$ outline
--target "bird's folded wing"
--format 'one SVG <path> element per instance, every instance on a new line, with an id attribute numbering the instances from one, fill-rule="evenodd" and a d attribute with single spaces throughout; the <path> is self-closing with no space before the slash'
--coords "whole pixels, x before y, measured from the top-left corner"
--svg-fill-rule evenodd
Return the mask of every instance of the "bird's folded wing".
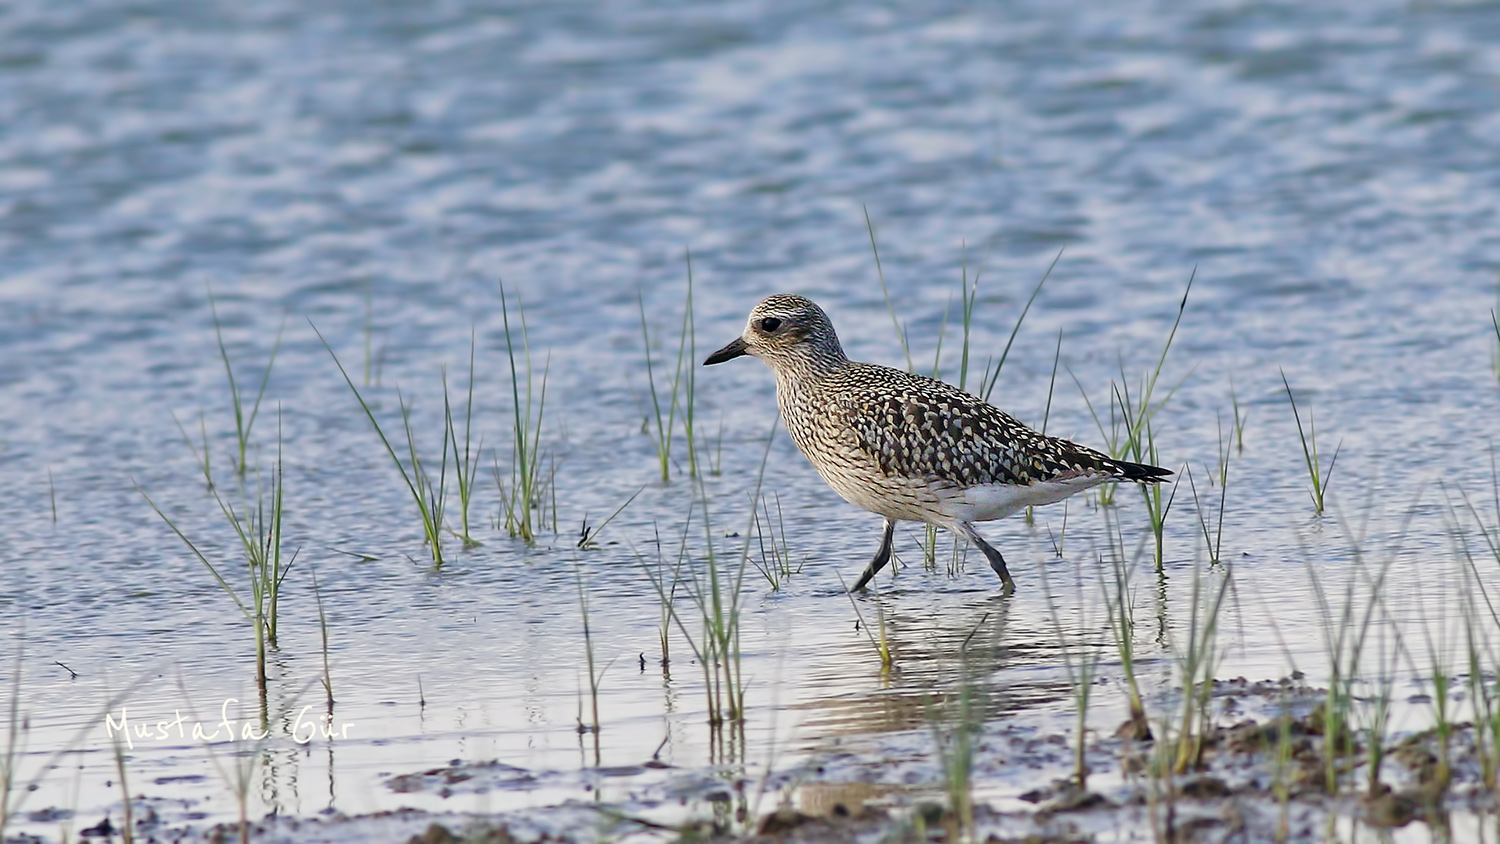
<path id="1" fill-rule="evenodd" d="M 1054 481 L 1086 476 L 1120 474 L 1113 461 L 1097 451 L 1036 432 L 988 403 L 946 384 L 922 379 L 928 383 L 894 388 L 877 395 L 856 393 L 844 396 L 838 403 L 858 447 L 869 455 L 885 474 L 944 481 L 963 487 L 995 483 L 1024 486 L 1041 481 Z"/>

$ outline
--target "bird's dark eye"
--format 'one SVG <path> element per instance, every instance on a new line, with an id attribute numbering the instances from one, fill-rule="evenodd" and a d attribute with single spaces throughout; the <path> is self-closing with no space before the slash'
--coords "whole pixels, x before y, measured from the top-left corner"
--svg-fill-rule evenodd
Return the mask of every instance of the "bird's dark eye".
<path id="1" fill-rule="evenodd" d="M 774 332 L 780 327 L 782 322 L 779 318 L 773 317 L 767 317 L 760 321 L 760 328 L 764 331 L 768 333 Z"/>

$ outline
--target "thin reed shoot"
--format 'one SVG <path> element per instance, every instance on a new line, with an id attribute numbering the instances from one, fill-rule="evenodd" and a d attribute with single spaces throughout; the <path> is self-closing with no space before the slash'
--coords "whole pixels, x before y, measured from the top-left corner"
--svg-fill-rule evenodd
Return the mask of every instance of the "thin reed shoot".
<path id="1" fill-rule="evenodd" d="M 236 473 L 243 477 L 247 470 L 247 450 L 251 440 L 253 427 L 266 391 L 285 328 L 285 318 L 278 330 L 273 346 L 254 398 L 247 410 L 245 399 L 238 385 L 223 336 L 214 298 L 210 293 L 209 301 L 217 343 L 230 389 L 237 443 L 237 456 L 233 463 Z"/>
<path id="2" fill-rule="evenodd" d="M 890 643 L 884 605 L 877 594 L 872 594 L 870 599 L 876 608 L 876 627 L 872 628 L 862 613 L 855 595 L 849 591 L 840 573 L 840 583 L 856 614 L 856 627 L 863 631 L 880 660 L 882 677 L 888 677 L 893 667 L 893 654 Z"/>
<path id="3" fill-rule="evenodd" d="M 1163 493 L 1163 483 L 1140 485 L 1146 506 L 1149 523 L 1154 541 L 1154 560 L 1157 571 L 1161 571 L 1164 566 L 1164 557 L 1165 521 L 1175 499 L 1175 493 L 1179 487 L 1175 479 L 1170 487 L 1170 493 Z M 1161 462 L 1154 435 L 1153 427 L 1148 419 L 1145 430 L 1144 443 L 1139 460 L 1149 465 L 1157 465 Z"/>
<path id="4" fill-rule="evenodd" d="M 18 810 L 27 790 L 19 788 L 19 764 L 26 754 L 25 740 L 29 725 L 23 722 L 21 710 L 21 682 L 23 673 L 22 650 L 19 643 L 23 640 L 18 638 L 17 650 L 11 673 L 10 693 L 6 713 L 6 741 L 0 751 L 0 841 L 6 840 L 6 833 L 10 820 Z"/>
<path id="5" fill-rule="evenodd" d="M 317 607 L 321 646 L 322 670 L 320 681 L 325 693 L 327 712 L 331 719 L 335 702 L 332 685 L 329 649 L 329 628 L 325 608 L 317 578 L 315 567 L 310 566 L 312 585 Z"/>
<path id="6" fill-rule="evenodd" d="M 590 732 L 595 734 L 599 733 L 601 726 L 599 710 L 599 692 L 602 681 L 603 670 L 596 670 L 595 653 L 590 621 L 589 593 L 581 567 L 575 565 L 575 577 L 577 585 L 586 663 L 588 677 L 592 719 L 590 724 L 584 724 L 580 718 L 578 729 L 580 733 Z"/>
<path id="7" fill-rule="evenodd" d="M 210 491 L 214 490 L 214 484 L 211 461 L 211 454 L 208 443 L 205 414 L 200 410 L 200 444 L 195 444 L 192 438 L 188 433 L 174 412 L 172 417 L 175 424 L 205 479 L 206 489 Z"/>
<path id="8" fill-rule="evenodd" d="M 988 402 L 1010 353 L 1010 352 L 1028 313 L 1065 251 L 1060 249 L 1032 291 L 1016 320 L 998 359 L 994 360 L 993 367 L 987 362 L 980 381 L 980 388 L 977 394 Z"/>
<path id="9" fill-rule="evenodd" d="M 1226 440 L 1221 416 L 1218 423 L 1219 442 L 1217 455 L 1218 463 L 1216 477 L 1211 474 L 1211 479 L 1216 481 L 1220 493 L 1215 514 L 1215 522 L 1211 529 L 1206 509 L 1199 496 L 1191 466 L 1187 466 L 1187 474 L 1194 499 L 1194 505 L 1208 552 L 1210 565 L 1218 565 L 1221 561 L 1221 553 L 1224 515 L 1227 507 L 1227 493 L 1231 443 Z"/>
<path id="10" fill-rule="evenodd" d="M 1500 379 L 1500 317 L 1493 308 L 1491 311 L 1492 324 L 1496 338 L 1496 346 L 1494 350 L 1492 364 L 1492 369 L 1497 378 Z"/>
<path id="11" fill-rule="evenodd" d="M 645 488 L 644 485 L 629 497 L 597 526 L 589 526 L 586 513 L 580 532 L 580 537 L 576 544 L 577 548 L 586 550 L 598 548 L 597 539 L 600 533 L 636 499 Z"/>
<path id="12" fill-rule="evenodd" d="M 365 397 L 354 383 L 337 355 L 316 326 L 309 321 L 355 398 L 399 473 L 417 509 L 424 537 L 435 569 L 440 569 L 444 563 L 443 550 L 443 513 L 447 496 L 446 485 L 450 440 L 445 429 L 439 480 L 435 485 L 419 457 L 411 421 L 411 408 L 398 391 L 398 403 L 407 440 L 408 462 L 404 462 Z"/>
<path id="13" fill-rule="evenodd" d="M 365 316 L 363 331 L 363 376 L 362 383 L 367 388 L 371 386 L 372 367 L 374 362 L 373 349 L 374 322 L 373 317 L 373 278 L 366 283 Z"/>
<path id="14" fill-rule="evenodd" d="M 446 368 L 441 373 L 444 398 L 444 411 L 447 435 L 454 457 L 454 473 L 460 508 L 460 530 L 457 534 L 464 548 L 472 548 L 483 544 L 473 538 L 470 531 L 469 515 L 480 454 L 483 448 L 483 437 L 474 445 L 472 438 L 472 423 L 475 374 L 475 333 L 471 328 L 471 343 L 463 422 L 464 431 L 461 446 L 456 428 L 454 415 L 450 401 Z"/>
<path id="15" fill-rule="evenodd" d="M 517 296 L 518 329 L 512 330 L 507 295 L 502 281 L 500 288 L 503 320 L 512 390 L 512 445 L 509 478 L 503 479 L 497 465 L 495 477 L 502 501 L 505 528 L 510 535 L 531 544 L 545 523 L 541 508 L 547 479 L 542 475 L 541 434 L 545 411 L 550 357 L 542 370 L 539 389 L 532 359 L 524 308 Z M 555 500 L 552 524 L 556 527 Z M 518 338 L 521 355 L 518 365 Z"/>
<path id="16" fill-rule="evenodd" d="M 1233 415 L 1233 422 L 1234 438 L 1237 453 L 1243 453 L 1244 447 L 1244 431 L 1248 421 L 1249 412 L 1248 407 L 1242 410 L 1242 406 L 1238 399 L 1233 380 L 1231 375 L 1230 380 L 1231 403 Z"/>
<path id="17" fill-rule="evenodd" d="M 1317 514 L 1322 514 L 1325 509 L 1325 496 L 1330 483 L 1342 442 L 1336 449 L 1325 471 L 1322 465 L 1318 450 L 1314 418 L 1311 408 L 1308 409 L 1308 418 L 1306 427 L 1304 427 L 1296 400 L 1285 373 L 1280 371 L 1281 376 L 1296 423 L 1311 485 L 1310 493 Z"/>
<path id="18" fill-rule="evenodd" d="M 695 430 L 696 345 L 693 303 L 693 276 L 690 251 L 686 254 L 687 274 L 687 288 L 676 356 L 671 378 L 671 385 L 664 408 L 662 398 L 665 388 L 658 390 L 652 353 L 652 340 L 642 292 L 638 292 L 638 302 L 652 414 L 645 421 L 644 429 L 651 438 L 656 450 L 663 484 L 670 480 L 672 450 L 680 414 L 686 443 L 689 477 L 698 476 L 698 460 Z"/>
<path id="19" fill-rule="evenodd" d="M 1041 424 L 1038 430 L 1045 435 L 1050 417 L 1050 411 L 1055 393 L 1056 378 L 1060 361 L 1060 353 L 1063 331 L 1059 329 L 1054 354 L 1054 359 L 1049 380 L 1049 389 Z M 1035 515 L 1035 506 L 1028 506 L 1025 511 L 1026 524 L 1034 525 Z M 1060 535 L 1054 545 L 1058 556 L 1062 557 Z M 1063 521 L 1064 531 L 1066 524 L 1066 510 L 1065 508 Z"/>
<path id="20" fill-rule="evenodd" d="M 120 831 L 122 844 L 131 844 L 134 840 L 134 815 L 129 786 L 124 744 L 117 732 L 110 736 L 112 753 L 115 764 L 117 782 L 121 790 L 122 798 L 122 816 Z"/>
<path id="21" fill-rule="evenodd" d="M 863 208 L 867 229 L 876 267 L 878 279 L 906 362 L 906 368 L 908 372 L 915 372 L 915 367 L 908 342 L 906 330 L 899 319 L 884 276 L 882 263 L 879 254 L 875 231 L 868 207 Z"/>
<path id="22" fill-rule="evenodd" d="M 787 538 L 779 495 L 773 494 L 775 509 L 773 515 L 771 503 L 762 496 L 760 502 L 752 502 L 754 509 L 754 534 L 759 552 L 759 559 L 751 558 L 751 562 L 767 582 L 773 591 L 777 591 L 788 577 L 801 571 L 802 563 L 793 563 Z"/>

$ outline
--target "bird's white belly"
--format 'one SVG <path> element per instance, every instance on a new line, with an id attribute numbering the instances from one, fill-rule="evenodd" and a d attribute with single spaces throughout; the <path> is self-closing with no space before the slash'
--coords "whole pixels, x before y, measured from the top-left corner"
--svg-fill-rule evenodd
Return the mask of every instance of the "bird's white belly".
<path id="1" fill-rule="evenodd" d="M 841 467 L 819 466 L 819 471 L 827 483 L 847 501 L 864 509 L 895 520 L 920 521 L 947 528 L 956 522 L 976 522 L 1003 519 L 1029 506 L 1040 506 L 1053 503 L 1110 480 L 1108 475 L 1087 475 L 1063 480 L 1033 483 L 1029 485 L 988 484 L 962 488 L 947 482 L 873 474 L 853 471 L 841 471 Z"/>
<path id="2" fill-rule="evenodd" d="M 972 522 L 1002 519 L 1029 506 L 1041 506 L 1053 503 L 1110 480 L 1108 475 L 1099 474 L 1082 476 L 1062 480 L 1038 482 L 1025 486 L 998 484 L 977 485 L 958 492 L 948 501 L 944 502 L 945 515 L 955 520 Z"/>

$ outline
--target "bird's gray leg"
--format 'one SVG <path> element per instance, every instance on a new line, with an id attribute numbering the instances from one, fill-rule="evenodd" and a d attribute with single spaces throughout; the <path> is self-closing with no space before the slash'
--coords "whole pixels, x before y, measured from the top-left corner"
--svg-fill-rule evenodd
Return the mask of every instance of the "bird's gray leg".
<path id="1" fill-rule="evenodd" d="M 991 567 L 1003 582 L 1003 594 L 1009 595 L 1015 591 L 1015 585 L 1004 560 L 999 551 L 990 545 L 982 538 L 971 524 L 966 522 L 958 522 L 954 527 L 964 537 L 979 547 L 987 559 Z"/>
<path id="2" fill-rule="evenodd" d="M 889 561 L 891 557 L 895 524 L 894 520 L 887 518 L 885 522 L 885 528 L 883 538 L 880 546 L 874 557 L 850 592 L 855 592 L 863 589 L 867 584 Z"/>

